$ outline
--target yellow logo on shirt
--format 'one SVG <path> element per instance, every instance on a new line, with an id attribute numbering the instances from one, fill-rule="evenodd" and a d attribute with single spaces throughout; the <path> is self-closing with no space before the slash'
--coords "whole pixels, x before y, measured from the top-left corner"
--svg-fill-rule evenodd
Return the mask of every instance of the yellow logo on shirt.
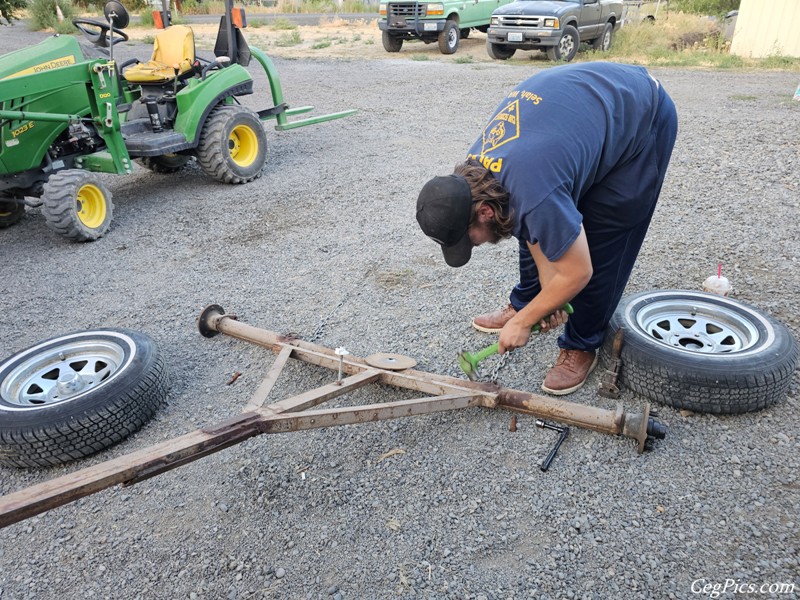
<path id="1" fill-rule="evenodd" d="M 483 133 L 482 140 L 481 154 L 485 154 L 494 150 L 506 143 L 518 138 L 520 134 L 519 111 L 519 100 L 515 100 L 499 111 L 493 118 L 487 126 Z"/>

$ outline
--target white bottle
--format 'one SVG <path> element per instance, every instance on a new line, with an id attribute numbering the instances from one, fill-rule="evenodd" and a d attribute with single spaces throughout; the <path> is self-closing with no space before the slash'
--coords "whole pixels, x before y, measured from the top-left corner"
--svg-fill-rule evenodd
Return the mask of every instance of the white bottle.
<path id="1" fill-rule="evenodd" d="M 721 275 L 722 266 L 720 262 L 718 266 L 718 271 L 717 275 L 708 277 L 703 283 L 702 289 L 706 292 L 724 296 L 728 296 L 732 290 L 732 286 L 727 278 Z"/>

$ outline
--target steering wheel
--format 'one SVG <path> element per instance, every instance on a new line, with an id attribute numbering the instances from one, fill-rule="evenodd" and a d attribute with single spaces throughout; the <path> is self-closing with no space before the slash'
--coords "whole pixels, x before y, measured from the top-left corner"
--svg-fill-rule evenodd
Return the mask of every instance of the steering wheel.
<path id="1" fill-rule="evenodd" d="M 105 47 L 116 44 L 123 41 L 128 41 L 129 37 L 123 30 L 98 20 L 90 19 L 73 19 L 72 22 L 74 26 L 80 30 L 89 41 L 98 46 Z M 92 30 L 86 27 L 87 26 L 97 27 L 99 31 Z"/>

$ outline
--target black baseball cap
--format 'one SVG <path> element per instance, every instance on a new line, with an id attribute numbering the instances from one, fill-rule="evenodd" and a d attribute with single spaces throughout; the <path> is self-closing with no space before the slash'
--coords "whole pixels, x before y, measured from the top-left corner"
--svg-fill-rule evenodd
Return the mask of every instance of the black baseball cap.
<path id="1" fill-rule="evenodd" d="M 473 246 L 468 234 L 468 230 L 471 219 L 472 196 L 469 185 L 462 176 L 452 175 L 435 177 L 426 183 L 420 192 L 417 202 L 417 221 L 425 234 L 440 245 L 446 262 L 450 267 L 461 267 L 470 260 Z"/>

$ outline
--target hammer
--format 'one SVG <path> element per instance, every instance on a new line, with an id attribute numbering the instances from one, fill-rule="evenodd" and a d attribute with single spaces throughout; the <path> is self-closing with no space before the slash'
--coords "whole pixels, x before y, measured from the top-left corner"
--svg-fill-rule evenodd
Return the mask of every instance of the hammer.
<path id="1" fill-rule="evenodd" d="M 499 344 L 495 343 L 475 353 L 471 353 L 467 351 L 463 351 L 458 354 L 459 365 L 462 370 L 471 381 L 477 380 L 479 376 L 478 363 L 488 357 L 498 352 L 499 348 Z M 574 310 L 570 303 L 566 303 L 562 308 L 569 315 L 573 314 Z M 539 332 L 541 328 L 537 322 L 531 329 L 532 332 Z"/>

